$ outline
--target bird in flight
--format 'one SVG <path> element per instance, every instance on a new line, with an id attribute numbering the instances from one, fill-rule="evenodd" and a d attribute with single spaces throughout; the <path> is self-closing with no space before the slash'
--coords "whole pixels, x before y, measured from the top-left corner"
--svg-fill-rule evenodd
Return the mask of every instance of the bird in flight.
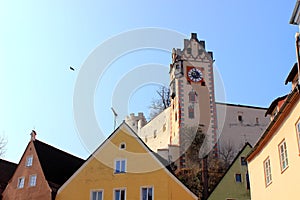
<path id="1" fill-rule="evenodd" d="M 70 65 L 70 70 L 75 71 L 75 69 L 71 66 Z"/>

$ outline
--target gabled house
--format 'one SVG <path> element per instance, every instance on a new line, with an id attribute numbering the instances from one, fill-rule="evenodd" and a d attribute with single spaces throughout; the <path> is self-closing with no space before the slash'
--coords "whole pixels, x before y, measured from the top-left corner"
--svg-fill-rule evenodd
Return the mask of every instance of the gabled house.
<path id="1" fill-rule="evenodd" d="M 2 194 L 8 183 L 11 178 L 17 167 L 17 164 L 1 159 L 0 160 L 0 199 L 2 199 Z"/>
<path id="2" fill-rule="evenodd" d="M 247 163 L 245 159 L 248 153 L 251 151 L 252 147 L 249 143 L 246 143 L 243 148 L 242 148 L 224 174 L 220 181 L 215 187 L 208 198 L 208 200 L 250 200 L 250 189 L 249 176 L 248 172 Z"/>
<path id="3" fill-rule="evenodd" d="M 286 84 L 290 82 L 292 83 L 292 90 L 288 95 L 273 101 L 267 113 L 273 115 L 272 120 L 260 139 L 247 158 L 251 184 L 251 200 L 272 199 L 299 199 L 299 191 L 298 193 L 300 174 L 299 172 L 300 164 L 300 100 L 298 80 L 298 66 L 294 65 L 286 80 Z"/>
<path id="4" fill-rule="evenodd" d="M 123 122 L 95 151 L 86 161 L 57 192 L 56 200 L 80 200 L 84 199 L 99 200 L 107 199 L 120 200 L 131 200 L 135 199 L 148 200 L 158 200 L 177 199 L 192 200 L 199 199 L 174 176 L 162 161 L 161 157 L 151 151 L 146 145 L 127 124 Z"/>
<path id="5" fill-rule="evenodd" d="M 42 142 L 36 139 L 36 134 L 33 130 L 31 134 L 31 139 L 27 146 L 15 171 L 5 189 L 3 193 L 3 200 L 15 200 L 19 199 L 26 200 L 51 200 L 55 199 L 56 193 L 59 187 L 82 165 L 85 160 L 74 156 Z"/>

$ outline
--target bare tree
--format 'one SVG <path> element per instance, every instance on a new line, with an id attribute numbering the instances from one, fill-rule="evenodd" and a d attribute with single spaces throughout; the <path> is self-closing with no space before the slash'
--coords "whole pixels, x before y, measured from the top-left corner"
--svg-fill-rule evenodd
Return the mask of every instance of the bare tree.
<path id="1" fill-rule="evenodd" d="M 169 107 L 171 102 L 170 99 L 170 92 L 169 88 L 168 88 L 164 86 L 160 86 L 156 91 L 158 95 L 158 97 L 157 99 L 153 99 L 150 106 L 149 105 L 150 111 L 150 118 L 152 119 L 162 112 L 164 110 Z"/>
<path id="2" fill-rule="evenodd" d="M 5 147 L 7 143 L 7 141 L 4 137 L 0 137 L 0 156 L 1 158 L 4 154 L 6 150 Z"/>
<path id="3" fill-rule="evenodd" d="M 230 141 L 226 141 L 228 142 L 224 142 L 221 147 L 220 150 L 219 155 L 220 153 L 220 158 L 222 159 L 226 168 L 230 165 L 234 158 L 236 154 L 236 152 L 234 146 Z"/>

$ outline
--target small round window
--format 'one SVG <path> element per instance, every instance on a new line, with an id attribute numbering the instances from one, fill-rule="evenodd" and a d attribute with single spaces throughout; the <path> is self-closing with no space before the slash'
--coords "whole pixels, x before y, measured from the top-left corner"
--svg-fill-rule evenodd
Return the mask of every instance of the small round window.
<path id="1" fill-rule="evenodd" d="M 121 143 L 120 145 L 120 149 L 126 149 L 126 144 L 125 143 Z"/>

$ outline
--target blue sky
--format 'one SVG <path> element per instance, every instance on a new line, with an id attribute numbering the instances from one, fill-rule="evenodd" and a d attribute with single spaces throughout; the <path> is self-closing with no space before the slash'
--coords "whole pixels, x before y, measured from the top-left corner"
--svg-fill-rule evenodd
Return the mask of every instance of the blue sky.
<path id="1" fill-rule="evenodd" d="M 243 1 L 239 0 L 181 1 L 100 1 L 2 1 L 0 3 L 0 22 L 1 26 L 0 39 L 0 89 L 1 93 L 0 106 L 0 136 L 4 136 L 8 142 L 4 159 L 18 162 L 30 138 L 29 134 L 33 128 L 37 131 L 37 138 L 56 147 L 86 159 L 90 152 L 85 147 L 78 133 L 74 119 L 73 102 L 73 96 L 77 79 L 83 64 L 89 56 L 97 47 L 110 38 L 124 32 L 139 28 L 152 27 L 172 30 L 185 34 L 189 39 L 191 31 L 198 33 L 198 38 L 206 41 L 206 48 L 214 52 L 215 66 L 218 70 L 223 80 L 226 93 L 226 102 L 257 106 L 268 107 L 273 99 L 290 91 L 290 86 L 285 86 L 284 81 L 295 60 L 294 35 L 298 28 L 289 24 L 289 20 L 296 1 L 292 0 L 281 1 L 261 0 Z M 103 131 L 105 135 L 109 135 L 113 129 L 113 116 L 110 109 L 112 105 L 108 98 L 103 103 L 102 99 L 112 96 L 108 91 L 113 90 L 117 83 L 122 77 L 136 66 L 151 63 L 157 63 L 167 67 L 171 60 L 170 52 L 154 50 L 143 50 L 124 55 L 112 63 L 112 70 L 106 72 L 107 76 L 99 82 L 95 95 L 95 111 L 97 119 L 103 124 Z M 148 85 L 130 93 L 134 95 L 129 99 L 119 99 L 128 102 L 128 112 L 147 111 L 147 107 L 155 93 L 154 88 Z M 168 80 L 168 74 L 160 73 L 162 81 Z M 69 66 L 73 66 L 76 71 L 70 71 Z M 181 49 L 183 46 L 173 46 Z M 101 90 L 102 86 L 108 90 Z M 123 119 L 118 119 L 119 124 Z"/>

